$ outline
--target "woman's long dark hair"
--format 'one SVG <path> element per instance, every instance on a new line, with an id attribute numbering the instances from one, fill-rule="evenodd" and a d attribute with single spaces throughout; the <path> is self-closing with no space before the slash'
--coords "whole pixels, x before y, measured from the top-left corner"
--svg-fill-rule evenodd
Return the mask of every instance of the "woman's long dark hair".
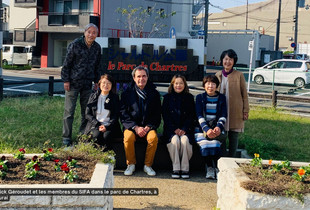
<path id="1" fill-rule="evenodd" d="M 168 88 L 168 93 L 175 93 L 173 86 L 175 82 L 175 81 L 177 78 L 181 78 L 183 80 L 184 86 L 184 91 L 183 89 L 182 93 L 189 93 L 189 90 L 185 77 L 181 75 L 177 74 L 178 75 L 174 75 L 172 79 L 169 87 Z"/>

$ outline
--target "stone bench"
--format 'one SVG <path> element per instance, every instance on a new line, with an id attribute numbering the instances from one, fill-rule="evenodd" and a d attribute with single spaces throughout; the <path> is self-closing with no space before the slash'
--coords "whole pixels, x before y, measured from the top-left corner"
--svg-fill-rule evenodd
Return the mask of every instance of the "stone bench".
<path id="1" fill-rule="evenodd" d="M 160 134 L 158 134 L 159 139 L 153 165 L 154 170 L 172 170 L 172 164 L 166 144 L 163 140 L 163 136 Z M 118 134 L 113 140 L 111 147 L 116 154 L 116 169 L 126 169 L 127 165 L 126 164 L 126 160 L 122 134 Z M 205 166 L 204 159 L 200 154 L 200 150 L 198 144 L 193 144 L 193 154 L 190 160 L 190 170 L 205 170 Z M 136 160 L 137 160 L 136 168 L 141 169 L 143 168 L 147 143 L 146 140 L 137 139 L 135 146 Z M 237 151 L 237 157 L 241 158 L 241 151 L 239 148 Z"/>
<path id="2" fill-rule="evenodd" d="M 159 135 L 159 139 L 153 165 L 154 170 L 162 169 L 165 170 L 172 170 L 172 164 L 166 144 L 163 140 L 161 135 Z M 123 142 L 123 138 L 124 137 L 120 136 L 115 138 L 111 146 L 114 151 L 115 151 L 116 155 L 116 169 L 126 169 L 127 165 L 126 164 L 126 160 Z M 142 169 L 144 165 L 144 161 L 147 143 L 146 140 L 141 139 L 137 139 L 135 146 L 136 159 L 137 161 L 136 167 Z M 201 157 L 198 145 L 194 143 L 193 148 L 193 155 L 190 161 L 190 170 L 205 170 L 204 161 L 203 157 Z"/>

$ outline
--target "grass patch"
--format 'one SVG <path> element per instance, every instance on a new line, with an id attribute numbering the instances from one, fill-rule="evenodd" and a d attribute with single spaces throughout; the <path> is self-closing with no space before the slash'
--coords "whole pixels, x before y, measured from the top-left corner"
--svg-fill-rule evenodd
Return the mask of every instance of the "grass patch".
<path id="1" fill-rule="evenodd" d="M 26 148 L 27 152 L 41 152 L 45 142 L 48 140 L 52 143 L 54 148 L 60 148 L 62 145 L 62 131 L 64 102 L 64 98 L 58 97 L 36 96 L 21 98 L 6 98 L 0 102 L 0 117 L 1 121 L 0 128 L 0 153 L 14 153 L 18 149 L 22 147 Z M 257 153 L 264 159 L 299 161 L 310 162 L 310 151 L 308 148 L 308 141 L 310 138 L 309 126 L 310 128 L 310 118 L 285 114 L 270 108 L 252 108 L 250 114 L 250 118 L 245 125 L 245 133 L 240 134 L 240 147 L 246 149 L 250 155 Z M 80 108 L 78 104 L 73 127 L 73 139 L 76 139 L 80 122 Z M 162 134 L 162 124 L 157 132 Z"/>
<path id="2" fill-rule="evenodd" d="M 246 149 L 250 155 L 257 153 L 264 159 L 299 161 L 310 162 L 310 151 L 308 148 L 308 141 L 310 138 L 309 125 L 310 127 L 310 118 L 295 115 L 285 114 L 271 108 L 263 108 L 255 107 L 250 112 L 250 118 L 245 125 L 245 133 L 240 135 L 240 146 Z"/>
<path id="3" fill-rule="evenodd" d="M 62 131 L 64 103 L 64 98 L 59 97 L 37 96 L 30 96 L 32 97 L 12 98 L 7 98 L 0 102 L 0 117 L 1 121 L 0 128 L 0 153 L 13 153 L 17 149 L 22 147 L 27 149 L 28 152 L 41 152 L 41 148 L 45 147 L 44 144 L 48 139 L 56 148 L 62 146 Z M 78 104 L 77 106 L 73 129 L 73 139 L 77 137 L 80 120 L 80 108 Z"/>
<path id="4" fill-rule="evenodd" d="M 31 66 L 27 65 L 3 65 L 2 68 L 8 70 L 31 70 Z"/>

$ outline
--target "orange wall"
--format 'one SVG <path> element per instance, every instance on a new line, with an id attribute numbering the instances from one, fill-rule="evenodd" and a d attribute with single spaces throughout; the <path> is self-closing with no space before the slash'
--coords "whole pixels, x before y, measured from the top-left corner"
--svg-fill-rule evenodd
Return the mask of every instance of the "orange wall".
<path id="1" fill-rule="evenodd" d="M 43 33 L 42 38 L 42 43 L 41 60 L 41 68 L 45 68 L 47 67 L 48 57 L 48 33 Z M 42 11 L 45 12 L 49 12 L 49 8 L 48 6 L 49 4 L 49 0 L 44 0 L 43 9 Z M 36 27 L 38 27 L 38 18 L 36 22 Z"/>
<path id="2" fill-rule="evenodd" d="M 48 55 L 48 35 L 47 33 L 43 33 L 42 38 L 42 44 L 41 59 L 41 68 L 45 68 L 47 67 Z"/>

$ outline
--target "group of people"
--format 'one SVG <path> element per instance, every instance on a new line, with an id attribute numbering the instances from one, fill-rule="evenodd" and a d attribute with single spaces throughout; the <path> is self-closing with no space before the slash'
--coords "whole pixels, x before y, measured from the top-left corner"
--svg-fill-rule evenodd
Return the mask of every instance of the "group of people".
<path id="1" fill-rule="evenodd" d="M 119 118 L 123 127 L 124 145 L 127 167 L 123 174 L 129 176 L 134 173 L 136 164 L 135 143 L 136 139 L 143 139 L 147 141 L 147 145 L 144 163 L 144 171 L 150 176 L 155 176 L 156 172 L 152 168 L 158 141 L 157 129 L 160 124 L 162 115 L 164 124 L 163 137 L 166 143 L 172 163 L 172 178 L 189 178 L 189 161 L 193 153 L 192 147 L 196 142 L 200 148 L 201 156 L 205 158 L 206 166 L 206 179 L 216 179 L 217 170 L 217 160 L 222 156 L 235 157 L 238 146 L 238 133 L 243 132 L 244 121 L 248 119 L 249 107 L 245 80 L 243 74 L 233 69 L 238 60 L 237 55 L 232 49 L 222 52 L 221 61 L 224 69 L 215 75 L 209 75 L 203 78 L 202 85 L 205 92 L 196 96 L 196 101 L 189 90 L 185 77 L 181 75 L 174 75 L 161 105 L 160 95 L 155 86 L 149 79 L 149 70 L 143 66 L 136 67 L 132 72 L 132 83 L 121 93 L 121 101 L 115 91 L 115 82 L 111 76 L 107 74 L 99 76 L 100 60 L 100 46 L 94 41 L 98 34 L 98 29 L 96 25 L 90 24 L 85 28 L 84 36 L 75 40 L 69 45 L 67 54 L 63 67 L 61 75 L 64 82 L 64 88 L 66 93 L 63 129 L 63 143 L 67 146 L 71 144 L 72 126 L 77 99 L 80 94 L 81 114 L 81 120 L 80 133 L 91 134 L 98 144 L 107 146 L 109 149 L 112 140 L 113 133 L 120 132 Z M 229 140 L 229 151 L 226 155 L 226 136 Z M 95 90 L 92 94 L 92 88 Z"/>

